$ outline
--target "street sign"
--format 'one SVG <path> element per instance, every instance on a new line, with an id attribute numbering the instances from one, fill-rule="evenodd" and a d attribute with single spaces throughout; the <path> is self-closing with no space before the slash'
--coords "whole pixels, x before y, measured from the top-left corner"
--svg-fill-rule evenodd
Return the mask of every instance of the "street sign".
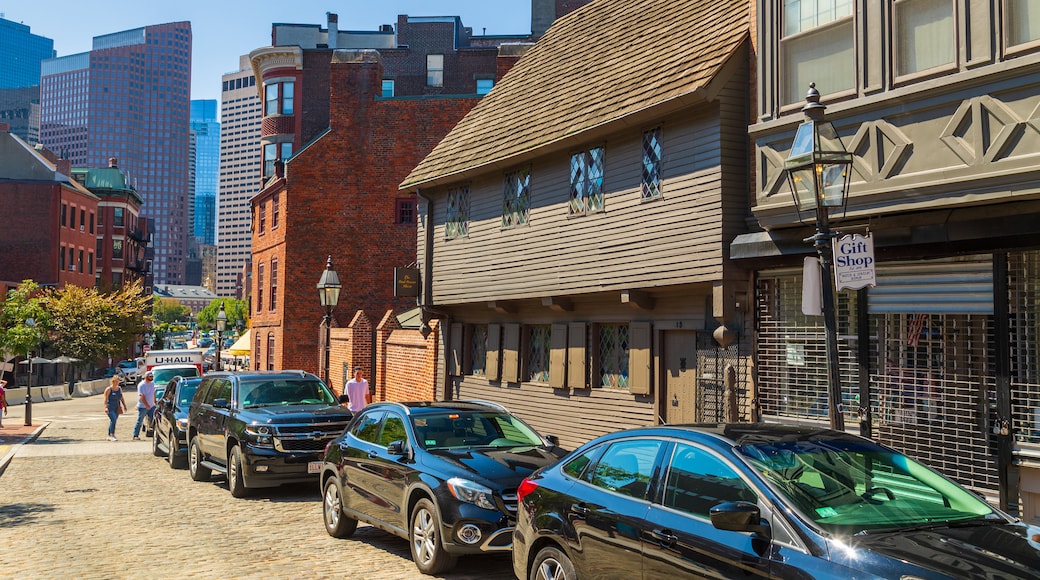
<path id="1" fill-rule="evenodd" d="M 835 240 L 832 245 L 834 265 L 835 288 L 839 291 L 845 288 L 857 290 L 868 286 L 872 287 L 876 286 L 876 265 L 872 233 L 868 233 L 864 236 L 857 234 L 847 234 Z"/>

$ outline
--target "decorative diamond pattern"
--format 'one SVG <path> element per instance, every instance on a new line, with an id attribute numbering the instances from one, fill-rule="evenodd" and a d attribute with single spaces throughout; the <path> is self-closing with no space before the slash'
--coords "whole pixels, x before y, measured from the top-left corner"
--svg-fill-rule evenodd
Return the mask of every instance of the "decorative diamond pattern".
<path id="1" fill-rule="evenodd" d="M 570 166 L 570 206 L 569 210 L 571 214 L 585 214 L 598 211 L 603 209 L 603 162 L 604 148 L 595 148 L 572 155 Z"/>
<path id="2" fill-rule="evenodd" d="M 863 181 L 871 181 L 888 178 L 906 161 L 912 151 L 912 142 L 901 130 L 882 118 L 876 121 L 863 123 L 850 142 L 850 150 L 853 154 L 853 168 Z M 876 159 L 876 164 L 871 162 Z"/>
<path id="3" fill-rule="evenodd" d="M 530 327 L 530 341 L 528 350 L 529 380 L 533 382 L 540 382 L 547 383 L 549 379 L 550 345 L 551 330 L 549 325 L 539 325 Z"/>
<path id="4" fill-rule="evenodd" d="M 600 330 L 600 367 L 601 385 L 605 387 L 624 388 L 629 388 L 629 325 L 601 325 Z"/>
<path id="5" fill-rule="evenodd" d="M 471 375 L 484 376 L 485 372 L 487 348 L 488 329 L 487 325 L 475 325 L 473 329 L 471 343 Z"/>
<path id="6" fill-rule="evenodd" d="M 1026 123 L 1008 106 L 989 95 L 985 95 L 962 102 L 940 135 L 940 140 L 958 156 L 965 164 L 970 166 L 982 162 L 992 162 L 1006 155 L 1008 150 L 1017 140 L 1024 130 Z"/>
<path id="7" fill-rule="evenodd" d="M 447 213 L 445 227 L 445 235 L 446 239 L 452 239 L 468 236 L 469 209 L 470 203 L 470 193 L 468 185 L 459 188 L 450 190 L 447 197 Z"/>
<path id="8" fill-rule="evenodd" d="M 643 200 L 655 199 L 660 196 L 660 175 L 661 153 L 660 128 L 656 128 L 643 134 L 643 149 L 642 196 Z"/>
<path id="9" fill-rule="evenodd" d="M 505 177 L 504 183 L 503 228 L 511 228 L 528 223 L 530 203 L 529 195 L 530 175 L 530 167 L 509 173 Z"/>

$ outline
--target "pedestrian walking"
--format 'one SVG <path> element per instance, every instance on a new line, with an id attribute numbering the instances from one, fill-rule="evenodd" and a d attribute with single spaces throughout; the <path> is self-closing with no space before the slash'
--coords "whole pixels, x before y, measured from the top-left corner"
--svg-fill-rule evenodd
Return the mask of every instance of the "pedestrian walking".
<path id="1" fill-rule="evenodd" d="M 138 411 L 138 417 L 133 432 L 133 440 L 140 440 L 140 432 L 146 416 L 147 416 L 150 423 L 153 420 L 156 388 L 154 381 L 154 375 L 150 370 L 145 374 L 145 378 L 137 385 L 138 399 L 137 409 Z"/>
<path id="2" fill-rule="evenodd" d="M 108 430 L 108 441 L 116 441 L 115 429 L 118 416 L 126 411 L 126 406 L 121 386 L 120 376 L 113 376 L 110 380 L 110 385 L 105 389 L 103 398 L 104 402 L 104 408 L 109 418 L 110 422 Z"/>
<path id="3" fill-rule="evenodd" d="M 361 411 L 367 404 L 371 402 L 371 395 L 368 382 L 362 375 L 362 367 L 356 366 L 354 369 L 354 377 L 347 382 L 344 389 L 344 393 L 348 396 L 349 401 L 348 408 L 355 413 Z"/>
<path id="4" fill-rule="evenodd" d="M 8 414 L 8 406 L 6 398 L 6 389 L 7 381 L 3 379 L 0 379 L 0 409 L 2 409 L 2 415 L 5 416 Z M 0 418 L 0 428 L 3 428 L 2 422 L 2 418 Z"/>

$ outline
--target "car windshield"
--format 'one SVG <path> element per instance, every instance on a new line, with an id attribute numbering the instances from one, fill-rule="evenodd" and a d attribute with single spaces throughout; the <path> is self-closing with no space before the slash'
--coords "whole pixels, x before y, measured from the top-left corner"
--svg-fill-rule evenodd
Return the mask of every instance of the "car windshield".
<path id="1" fill-rule="evenodd" d="M 281 405 L 320 404 L 335 404 L 336 399 L 323 382 L 315 378 L 267 378 L 243 381 L 239 390 L 239 405 L 243 407 L 255 407 Z"/>
<path id="2" fill-rule="evenodd" d="M 187 407 L 191 402 L 194 396 L 196 390 L 201 381 L 196 380 L 182 382 L 176 394 L 177 398 L 176 405 Z"/>
<path id="3" fill-rule="evenodd" d="M 740 446 L 736 449 L 802 514 L 823 529 L 838 534 L 848 535 L 863 532 L 891 530 L 896 531 L 918 526 L 945 525 L 992 520 L 1003 521 L 987 504 L 965 489 L 912 459 L 869 442 L 843 439 L 783 441 Z"/>
<path id="4" fill-rule="evenodd" d="M 505 448 L 538 446 L 543 444 L 541 437 L 532 429 L 517 418 L 507 413 L 488 411 L 453 411 L 453 412 L 422 414 L 411 417 L 417 439 L 427 449 L 443 449 L 477 447 Z"/>
<path id="5" fill-rule="evenodd" d="M 183 368 L 175 368 L 165 369 L 157 368 L 150 371 L 153 375 L 154 383 L 158 386 L 167 384 L 170 380 L 176 376 L 191 377 L 198 376 L 198 370 L 194 367 L 185 367 Z"/>

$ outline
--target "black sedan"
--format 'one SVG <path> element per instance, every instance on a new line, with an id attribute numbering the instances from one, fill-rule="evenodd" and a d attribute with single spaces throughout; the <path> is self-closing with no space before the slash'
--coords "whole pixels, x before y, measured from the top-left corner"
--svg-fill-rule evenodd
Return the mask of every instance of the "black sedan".
<path id="1" fill-rule="evenodd" d="M 381 403 L 369 405 L 352 420 L 345 433 L 327 446 L 321 476 L 324 522 L 328 534 L 341 538 L 353 535 L 359 520 L 409 540 L 414 563 L 424 574 L 437 574 L 453 567 L 459 555 L 510 550 L 515 516 L 517 487 L 523 478 L 539 468 L 553 463 L 565 453 L 503 408 L 488 404 L 459 402 Z"/>
<path id="2" fill-rule="evenodd" d="M 187 465 L 187 452 L 188 444 L 186 432 L 188 407 L 201 381 L 201 377 L 186 377 L 176 376 L 167 383 L 164 392 L 157 400 L 154 415 L 153 454 L 157 456 L 166 456 L 171 468 L 182 469 Z"/>
<path id="3" fill-rule="evenodd" d="M 771 578 L 1040 578 L 1040 528 L 1023 523 L 995 509 L 969 491 L 908 457 L 863 438 L 825 429 L 759 424 L 717 424 L 642 428 L 610 434 L 590 441 L 554 466 L 538 471 L 521 483 L 513 552 L 514 571 L 519 578 L 563 580 L 578 578 L 756 577 Z"/>

